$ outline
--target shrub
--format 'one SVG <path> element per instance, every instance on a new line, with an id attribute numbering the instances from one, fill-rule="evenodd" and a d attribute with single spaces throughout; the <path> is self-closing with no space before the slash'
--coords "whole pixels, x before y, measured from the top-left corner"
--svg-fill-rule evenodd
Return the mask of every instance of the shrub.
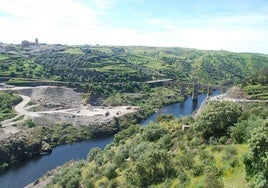
<path id="1" fill-rule="evenodd" d="M 224 185 L 221 178 L 223 173 L 222 169 L 219 168 L 213 165 L 214 166 L 210 166 L 206 169 L 205 176 L 205 187 L 210 188 L 223 188 L 224 186 Z"/>
<path id="2" fill-rule="evenodd" d="M 52 183 L 56 184 L 61 187 L 72 188 L 77 188 L 79 187 L 80 175 L 80 169 L 76 167 L 74 167 L 74 168 L 70 166 L 71 167 L 67 167 L 61 171 L 61 173 L 55 175 L 55 176 L 52 181 Z"/>
<path id="3" fill-rule="evenodd" d="M 199 176 L 203 175 L 204 170 L 204 166 L 202 165 L 196 165 L 192 167 L 192 171 L 194 176 Z"/>
<path id="4" fill-rule="evenodd" d="M 100 148 L 94 148 L 92 149 L 91 149 L 87 156 L 87 161 L 89 162 L 93 161 L 97 154 L 102 151 Z"/>
<path id="5" fill-rule="evenodd" d="M 108 164 L 105 169 L 104 174 L 108 179 L 112 179 L 116 177 L 117 176 L 116 169 L 117 168 L 115 164 Z"/>
<path id="6" fill-rule="evenodd" d="M 264 121 L 262 126 L 259 127 L 254 130 L 251 137 L 250 142 L 249 140 L 250 150 L 248 155 L 245 159 L 244 162 L 245 164 L 247 177 L 250 182 L 251 187 L 256 187 L 263 188 L 268 187 L 268 136 L 267 138 L 268 132 L 268 121 Z"/>
<path id="7" fill-rule="evenodd" d="M 145 127 L 142 133 L 142 137 L 144 140 L 151 141 L 155 141 L 157 140 L 167 133 L 167 130 L 165 128 L 155 124 L 150 124 L 149 126 Z"/>
<path id="8" fill-rule="evenodd" d="M 249 140 L 247 139 L 250 139 L 251 131 L 255 128 L 261 125 L 263 119 L 260 118 L 255 116 L 249 116 L 251 117 L 246 120 L 244 120 L 235 124 L 235 126 L 230 127 L 230 134 L 231 138 L 236 142 L 234 143 L 238 143 L 240 144 L 245 142 Z"/>
<path id="9" fill-rule="evenodd" d="M 242 115 L 242 111 L 241 107 L 236 104 L 229 102 L 211 102 L 213 103 L 209 103 L 206 107 L 196 119 L 196 120 L 193 126 L 194 129 L 197 133 L 202 135 L 205 139 L 209 139 L 211 137 L 217 137 L 226 136 L 228 131 L 228 128 L 238 121 L 238 118 Z"/>
<path id="10" fill-rule="evenodd" d="M 155 122 L 168 122 L 175 119 L 175 116 L 171 114 L 163 114 L 159 115 L 156 119 Z"/>

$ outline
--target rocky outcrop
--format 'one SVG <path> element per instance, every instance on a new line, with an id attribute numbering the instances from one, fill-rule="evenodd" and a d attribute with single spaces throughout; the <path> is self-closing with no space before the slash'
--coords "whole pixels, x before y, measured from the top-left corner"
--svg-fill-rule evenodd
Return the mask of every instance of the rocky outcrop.
<path id="1" fill-rule="evenodd" d="M 24 95 L 31 97 L 31 98 L 33 102 L 37 102 L 43 104 L 64 104 L 70 106 L 76 106 L 81 104 L 82 98 L 81 94 L 74 91 L 73 89 L 65 87 L 51 86 L 38 86 L 40 87 L 20 89 L 18 91 L 19 94 Z"/>
<path id="2" fill-rule="evenodd" d="M 45 142 L 41 140 L 41 138 L 30 136 L 31 133 L 28 131 L 24 131 L 7 138 L 0 140 L 0 171 L 6 168 L 11 165 L 24 161 L 38 155 L 51 153 L 50 152 L 52 151 L 50 146 Z"/>

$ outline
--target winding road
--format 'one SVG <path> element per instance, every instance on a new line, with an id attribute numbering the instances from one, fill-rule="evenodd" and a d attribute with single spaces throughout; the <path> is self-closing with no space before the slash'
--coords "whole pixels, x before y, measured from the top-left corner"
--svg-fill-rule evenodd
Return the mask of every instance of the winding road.
<path id="1" fill-rule="evenodd" d="M 26 119 L 30 119 L 38 117 L 44 118 L 45 114 L 50 114 L 57 115 L 64 119 L 65 118 L 69 118 L 67 114 L 71 115 L 71 119 L 82 117 L 89 123 L 94 123 L 98 120 L 98 123 L 104 123 L 110 121 L 113 117 L 117 117 L 122 116 L 128 113 L 132 113 L 137 111 L 138 109 L 137 107 L 127 106 L 108 107 L 100 106 L 92 106 L 88 105 L 86 106 L 82 105 L 77 105 L 69 104 L 62 109 L 53 108 L 42 111 L 30 111 L 31 107 L 36 106 L 43 105 L 37 102 L 38 104 L 30 106 L 26 105 L 31 101 L 31 97 L 25 95 L 19 94 L 22 98 L 22 101 L 13 108 L 19 114 L 15 117 L 1 122 L 2 127 L 0 130 L 0 136 L 6 136 L 4 135 L 14 134 L 21 131 L 19 127 L 13 126 L 22 123 Z M 11 88 L 0 88 L 0 90 L 4 91 L 11 90 L 17 90 L 17 91 L 25 89 L 36 89 L 33 87 L 15 87 Z M 46 87 L 51 87 L 50 85 Z M 72 97 L 71 95 L 67 97 Z"/>

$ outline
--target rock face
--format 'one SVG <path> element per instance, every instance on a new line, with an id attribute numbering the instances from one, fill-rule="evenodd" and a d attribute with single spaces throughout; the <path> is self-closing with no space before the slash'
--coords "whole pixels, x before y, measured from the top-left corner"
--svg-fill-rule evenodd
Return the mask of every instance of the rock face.
<path id="1" fill-rule="evenodd" d="M 72 89 L 66 87 L 50 86 L 38 86 L 40 87 L 21 89 L 17 91 L 22 95 L 25 95 L 31 97 L 32 101 L 48 105 L 50 104 L 57 105 L 63 105 L 74 106 L 81 105 L 82 98 L 81 94 L 76 92 Z"/>
<path id="2" fill-rule="evenodd" d="M 28 116 L 26 117 L 31 118 L 34 124 L 43 126 L 66 125 L 68 124 L 76 127 L 81 126 L 88 126 L 90 130 L 94 132 L 98 129 L 102 129 L 102 125 L 107 128 L 107 127 L 115 129 L 112 124 L 108 126 L 114 119 L 122 116 L 126 114 L 135 112 L 139 109 L 128 106 L 112 107 L 100 106 L 82 105 L 82 98 L 81 93 L 77 93 L 72 89 L 66 87 L 56 86 L 39 86 L 40 87 L 17 88 L 20 95 L 28 100 L 19 108 L 15 109 L 17 112 Z M 28 103 L 31 100 L 32 104 Z M 26 106 L 27 102 L 29 106 Z"/>
<path id="3" fill-rule="evenodd" d="M 48 144 L 40 139 L 30 137 L 31 133 L 27 131 L 23 131 L 14 135 L 11 137 L 5 138 L 5 140 L 0 140 L 1 143 L 0 148 L 0 171 L 9 166 L 10 165 L 14 164 L 19 163 L 26 160 L 38 155 L 51 153 L 50 152 L 52 151 Z"/>
<path id="4" fill-rule="evenodd" d="M 23 121 L 19 119 L 22 117 L 31 119 L 35 125 L 43 126 L 42 131 L 35 134 L 30 132 L 32 131 L 25 126 L 19 127 L 15 127 L 6 123 L 4 128 L 18 128 L 18 132 L 14 132 L 10 134 L 0 137 L 0 171 L 6 168 L 10 165 L 16 164 L 36 156 L 50 153 L 52 149 L 53 144 L 60 144 L 74 140 L 89 139 L 92 135 L 97 136 L 112 134 L 118 131 L 122 128 L 121 118 L 127 114 L 134 114 L 139 111 L 139 108 L 128 106 L 111 107 L 101 106 L 82 105 L 82 98 L 81 94 L 76 92 L 72 89 L 64 87 L 46 86 L 41 86 L 37 87 L 24 87 L 12 88 L 20 94 L 23 100 L 13 108 L 19 114 L 15 121 L 15 123 L 19 125 Z M 51 129 L 54 132 L 53 126 L 57 125 L 62 126 L 64 131 L 66 125 L 82 128 L 77 130 L 80 135 L 73 136 L 76 130 L 72 129 L 70 136 L 65 139 L 52 140 L 52 138 L 46 139 L 41 135 L 52 133 L 47 129 Z M 56 136 L 61 137 L 61 133 Z M 45 132 L 46 129 L 49 132 Z"/>

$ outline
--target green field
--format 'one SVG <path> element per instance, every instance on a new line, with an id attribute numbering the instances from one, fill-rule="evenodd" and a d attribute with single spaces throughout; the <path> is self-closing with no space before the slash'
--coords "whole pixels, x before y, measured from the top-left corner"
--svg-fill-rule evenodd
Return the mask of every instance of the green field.
<path id="1" fill-rule="evenodd" d="M 0 54 L 0 62 L 2 60 L 9 59 L 9 56 L 7 55 Z"/>

